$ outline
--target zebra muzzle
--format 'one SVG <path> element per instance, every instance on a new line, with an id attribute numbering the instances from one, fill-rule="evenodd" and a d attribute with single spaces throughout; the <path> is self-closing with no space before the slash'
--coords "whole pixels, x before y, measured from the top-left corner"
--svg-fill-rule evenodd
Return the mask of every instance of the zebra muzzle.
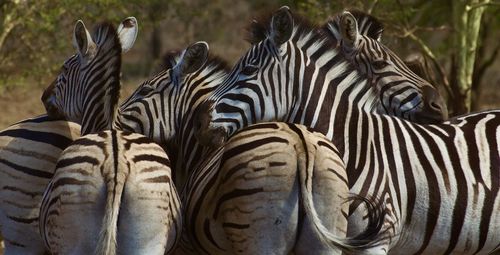
<path id="1" fill-rule="evenodd" d="M 42 95 L 41 100 L 46 110 L 48 116 L 52 119 L 63 119 L 64 115 L 58 110 L 55 104 L 55 96 L 53 92 L 56 84 L 56 81 L 54 81 L 44 91 Z"/>

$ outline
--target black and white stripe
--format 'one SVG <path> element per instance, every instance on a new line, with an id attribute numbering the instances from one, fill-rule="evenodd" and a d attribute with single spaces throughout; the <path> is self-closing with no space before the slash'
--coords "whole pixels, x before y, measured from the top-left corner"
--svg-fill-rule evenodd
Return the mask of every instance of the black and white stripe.
<path id="1" fill-rule="evenodd" d="M 254 45 L 221 88 L 220 93 L 215 92 L 211 104 L 215 113 L 207 117 L 216 132 L 234 131 L 235 121 L 241 126 L 263 121 L 282 120 L 317 128 L 331 140 L 339 150 L 346 165 L 351 192 L 362 195 L 372 195 L 381 199 L 388 208 L 386 222 L 388 239 L 376 249 L 372 250 L 372 254 L 440 254 L 460 253 L 465 254 L 488 254 L 498 250 L 500 246 L 500 184 L 500 111 L 490 111 L 463 116 L 438 125 L 424 125 L 374 112 L 368 107 L 370 94 L 373 88 L 370 83 L 363 81 L 363 75 L 354 75 L 350 72 L 338 72 L 335 79 L 339 82 L 332 84 L 321 81 L 329 76 L 328 69 L 323 67 L 324 59 L 333 59 L 340 52 L 324 50 L 323 39 L 312 36 L 314 29 L 305 29 L 301 23 L 294 25 L 291 40 L 283 44 L 270 44 L 275 31 L 266 32 L 269 36 L 259 43 Z M 292 90 L 296 87 L 318 91 L 314 101 L 321 95 L 320 91 L 331 91 L 330 101 L 321 105 L 321 112 L 309 106 L 310 99 L 295 102 L 295 107 L 283 108 L 271 103 L 279 100 L 278 96 L 264 91 Z M 297 68 L 287 63 L 293 63 L 292 58 L 308 59 L 309 63 L 298 77 L 314 77 L 314 79 L 301 79 L 290 82 L 283 78 L 271 84 L 267 79 L 268 67 L 276 67 L 275 73 L 280 73 L 282 78 L 297 75 Z M 350 211 L 349 230 L 355 233 L 363 220 L 357 205 L 353 204 Z M 255 110 L 249 109 L 248 96 L 241 88 L 253 88 L 255 95 L 263 95 L 263 99 L 254 104 Z M 254 67 L 257 62 L 260 66 L 250 75 L 240 72 L 248 66 Z M 243 122 L 236 113 L 241 112 L 253 117 Z M 258 113 L 264 109 L 268 113 L 281 113 L 263 116 Z"/>

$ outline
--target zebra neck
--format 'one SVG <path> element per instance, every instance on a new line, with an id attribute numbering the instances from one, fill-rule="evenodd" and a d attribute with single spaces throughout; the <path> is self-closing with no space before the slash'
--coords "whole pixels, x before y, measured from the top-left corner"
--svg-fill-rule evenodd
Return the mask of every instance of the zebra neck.
<path id="1" fill-rule="evenodd" d="M 378 99 L 376 90 L 367 83 L 367 79 L 360 75 L 358 71 L 341 55 L 335 50 L 329 54 L 315 60 L 316 64 L 307 66 L 299 77 L 304 77 L 297 81 L 295 86 L 294 91 L 298 91 L 291 109 L 286 116 L 284 120 L 288 122 L 303 124 L 326 135 L 330 140 L 335 136 L 345 133 L 343 129 L 348 114 L 355 109 L 366 112 L 374 112 L 375 108 Z"/>

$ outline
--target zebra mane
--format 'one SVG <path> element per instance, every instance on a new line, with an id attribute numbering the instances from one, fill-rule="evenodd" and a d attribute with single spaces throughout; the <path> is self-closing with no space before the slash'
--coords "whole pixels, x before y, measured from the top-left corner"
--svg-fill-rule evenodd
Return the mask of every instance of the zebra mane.
<path id="1" fill-rule="evenodd" d="M 248 25 L 246 29 L 247 33 L 245 40 L 252 44 L 255 44 L 262 41 L 267 38 L 270 33 L 271 29 L 270 25 L 274 12 L 269 12 L 271 13 L 266 13 L 252 20 L 252 22 Z M 313 23 L 306 18 L 298 14 L 292 13 L 294 31 L 292 35 L 291 40 L 296 40 L 301 37 L 307 35 L 314 36 L 314 39 L 318 41 L 325 41 L 324 39 L 330 40 L 330 37 L 318 32 L 320 27 L 316 24 Z"/>
<path id="2" fill-rule="evenodd" d="M 362 11 L 354 9 L 355 10 L 347 10 L 354 16 L 358 23 L 358 29 L 359 33 L 369 37 L 376 40 L 380 40 L 381 37 L 384 30 L 383 24 L 376 18 Z M 341 14 L 340 13 L 332 17 L 322 26 L 321 30 L 329 37 L 333 40 L 337 42 L 341 37 L 339 29 L 339 21 Z"/>
<path id="3" fill-rule="evenodd" d="M 364 35 L 365 35 L 374 39 L 379 40 L 384 30 L 384 26 L 383 25 L 377 18 L 359 10 L 348 10 L 356 19 L 358 23 L 358 27 L 360 31 L 365 31 Z"/>
<path id="4" fill-rule="evenodd" d="M 94 31 L 92 37 L 97 47 L 97 51 L 92 62 L 99 63 L 95 72 L 101 71 L 102 73 L 97 79 L 86 79 L 90 82 L 102 81 L 103 84 L 97 85 L 103 87 L 98 87 L 93 84 L 87 84 L 87 93 L 97 93 L 100 97 L 99 97 L 97 102 L 93 101 L 92 104 L 101 104 L 103 108 L 101 113 L 96 112 L 90 113 L 87 113 L 93 115 L 88 117 L 92 118 L 103 117 L 102 121 L 106 121 L 106 126 L 111 128 L 112 124 L 114 121 L 120 95 L 121 84 L 120 80 L 121 72 L 121 61 L 122 47 L 115 27 L 110 22 L 103 22 L 98 24 L 94 27 Z M 101 97 L 99 93 L 99 92 L 104 93 Z"/>
<path id="5" fill-rule="evenodd" d="M 225 60 L 218 56 L 214 54 L 209 54 L 208 58 L 206 62 L 201 69 L 205 69 L 210 68 L 215 71 L 223 71 L 228 73 L 231 69 L 230 65 Z M 173 50 L 168 52 L 163 55 L 162 60 L 160 64 L 160 70 L 167 70 L 173 68 L 179 61 L 179 59 L 182 54 L 182 50 Z"/>

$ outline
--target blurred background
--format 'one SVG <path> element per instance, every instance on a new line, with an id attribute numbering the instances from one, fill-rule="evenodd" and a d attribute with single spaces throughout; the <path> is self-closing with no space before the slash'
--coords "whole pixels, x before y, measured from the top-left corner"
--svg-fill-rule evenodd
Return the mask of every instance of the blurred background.
<path id="1" fill-rule="evenodd" d="M 282 5 L 289 5 L 293 12 L 297 12 L 320 24 L 343 9 L 358 9 L 372 14 L 385 24 L 383 42 L 406 61 L 421 75 L 439 88 L 448 101 L 450 112 L 454 115 L 485 109 L 500 108 L 500 2 L 491 0 L 416 0 L 412 1 L 394 0 L 352 0 L 348 1 L 322 0 L 258 0 L 252 1 L 230 0 L 139 0 L 119 1 L 115 0 L 91 1 L 68 0 L 64 1 L 42 0 L 0 0 L 0 129 L 15 122 L 44 112 L 40 99 L 43 89 L 53 81 L 63 61 L 75 52 L 72 45 L 72 31 L 76 20 L 82 19 L 89 29 L 100 21 L 107 20 L 117 24 L 128 15 L 138 17 L 140 31 L 134 48 L 124 55 L 123 66 L 124 96 L 128 95 L 143 80 L 156 70 L 163 53 L 175 49 L 181 49 L 194 42 L 201 40 L 209 42 L 211 52 L 222 57 L 232 64 L 250 47 L 245 40 L 245 28 L 252 18 L 264 12 L 270 12 Z"/>

